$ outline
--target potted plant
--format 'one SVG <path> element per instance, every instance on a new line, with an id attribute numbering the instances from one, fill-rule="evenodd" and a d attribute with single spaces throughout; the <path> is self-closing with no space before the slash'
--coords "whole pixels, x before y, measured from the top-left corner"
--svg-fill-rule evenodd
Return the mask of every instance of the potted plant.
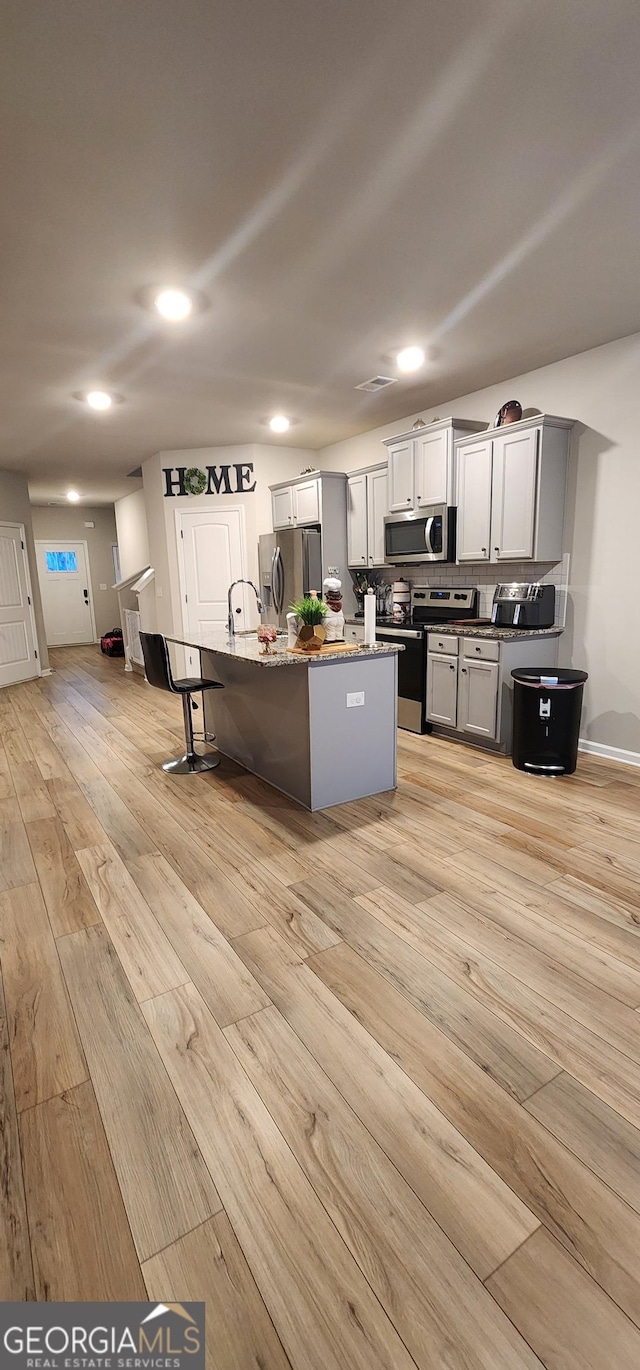
<path id="1" fill-rule="evenodd" d="M 323 645 L 326 638 L 326 630 L 324 626 L 324 619 L 328 611 L 326 603 L 315 595 L 309 595 L 302 598 L 290 606 L 290 611 L 296 614 L 298 621 L 298 630 L 297 647 L 308 652 L 319 651 Z"/>

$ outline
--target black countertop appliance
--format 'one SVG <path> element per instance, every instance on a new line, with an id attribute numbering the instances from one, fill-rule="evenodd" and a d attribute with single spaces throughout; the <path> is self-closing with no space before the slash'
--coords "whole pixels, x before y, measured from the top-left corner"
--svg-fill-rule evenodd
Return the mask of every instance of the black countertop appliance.
<path id="1" fill-rule="evenodd" d="M 517 582 L 497 585 L 494 594 L 491 621 L 496 626 L 515 629 L 537 629 L 553 627 L 555 618 L 555 588 L 553 584 Z"/>

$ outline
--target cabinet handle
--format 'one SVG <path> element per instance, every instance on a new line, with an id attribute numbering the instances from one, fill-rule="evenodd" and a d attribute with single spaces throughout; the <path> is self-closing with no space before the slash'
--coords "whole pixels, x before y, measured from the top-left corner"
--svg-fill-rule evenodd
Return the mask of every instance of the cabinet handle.
<path id="1" fill-rule="evenodd" d="M 463 667 L 461 668 L 462 672 L 463 673 L 467 673 L 467 668 Z"/>
<path id="2" fill-rule="evenodd" d="M 407 497 L 406 501 L 407 503 L 411 503 L 411 497 Z"/>
<path id="3" fill-rule="evenodd" d="M 475 649 L 476 652 L 479 653 L 481 652 L 481 648 L 478 646 L 476 646 Z"/>
<path id="4" fill-rule="evenodd" d="M 454 664 L 450 664 L 449 669 L 453 672 L 456 668 Z"/>
<path id="5" fill-rule="evenodd" d="M 501 548 L 497 547 L 498 546 L 494 547 L 494 551 L 497 553 L 499 553 L 500 549 Z"/>
<path id="6" fill-rule="evenodd" d="M 487 550 L 487 548 L 482 546 L 481 551 L 484 554 L 486 554 Z"/>

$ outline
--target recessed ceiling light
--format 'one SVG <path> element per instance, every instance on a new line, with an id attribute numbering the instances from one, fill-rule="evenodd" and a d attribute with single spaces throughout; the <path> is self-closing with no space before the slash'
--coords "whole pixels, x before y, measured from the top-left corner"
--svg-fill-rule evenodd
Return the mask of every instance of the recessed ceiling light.
<path id="1" fill-rule="evenodd" d="M 269 428 L 275 433 L 284 433 L 290 428 L 290 420 L 287 416 L 280 414 L 272 416 L 269 421 Z"/>
<path id="2" fill-rule="evenodd" d="M 92 408 L 99 411 L 104 411 L 110 408 L 113 403 L 113 399 L 112 395 L 105 391 L 96 390 L 88 391 L 85 397 L 87 404 Z"/>
<path id="3" fill-rule="evenodd" d="M 66 497 L 69 502 L 75 503 L 80 500 L 80 496 L 78 492 L 72 489 L 66 492 Z"/>
<path id="4" fill-rule="evenodd" d="M 193 311 L 193 298 L 184 291 L 173 288 L 166 288 L 159 291 L 154 298 L 154 304 L 157 311 L 167 320 L 174 322 L 184 321 Z"/>
<path id="5" fill-rule="evenodd" d="M 396 353 L 396 362 L 400 370 L 407 373 L 412 372 L 421 368 L 425 360 L 425 352 L 420 346 L 407 346 Z"/>
<path id="6" fill-rule="evenodd" d="M 122 396 L 114 393 L 96 389 L 75 392 L 73 397 L 84 405 L 88 406 L 96 412 L 106 412 L 114 406 L 122 401 Z"/>

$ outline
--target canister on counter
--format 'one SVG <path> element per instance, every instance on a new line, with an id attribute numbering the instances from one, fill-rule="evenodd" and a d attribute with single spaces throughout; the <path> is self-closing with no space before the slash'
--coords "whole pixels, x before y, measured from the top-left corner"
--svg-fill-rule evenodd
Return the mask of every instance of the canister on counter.
<path id="1" fill-rule="evenodd" d="M 401 578 L 393 582 L 393 600 L 392 615 L 394 622 L 401 623 L 405 623 L 409 621 L 411 616 L 411 592 L 409 583 L 405 578 Z"/>

